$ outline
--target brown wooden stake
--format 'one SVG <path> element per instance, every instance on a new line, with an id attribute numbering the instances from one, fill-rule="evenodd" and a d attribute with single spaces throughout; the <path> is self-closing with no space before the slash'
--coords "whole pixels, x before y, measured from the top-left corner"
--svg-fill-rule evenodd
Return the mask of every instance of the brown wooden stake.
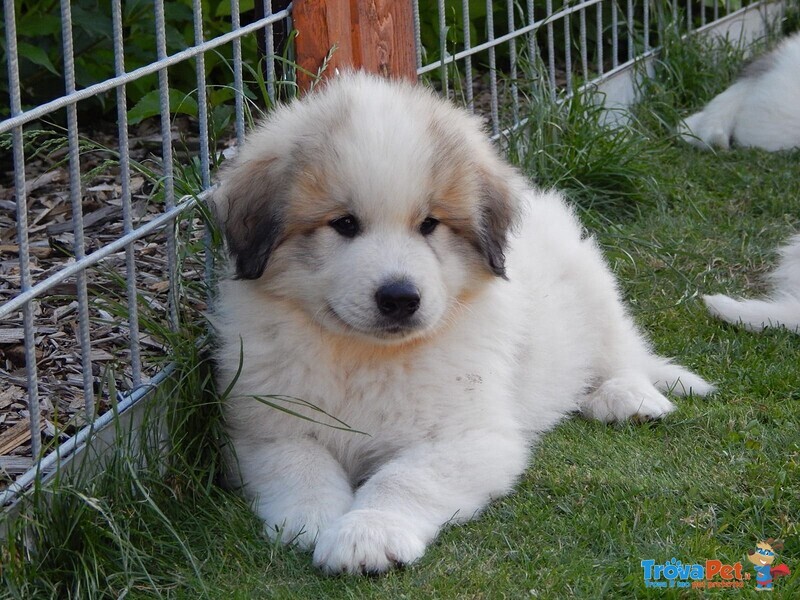
<path id="1" fill-rule="evenodd" d="M 324 71 L 320 73 L 323 77 L 332 76 L 336 71 L 351 68 L 367 70 L 388 78 L 404 78 L 416 81 L 415 40 L 411 2 L 399 0 L 295 0 L 292 13 L 294 25 L 298 33 L 295 42 L 296 59 L 299 66 L 315 76 L 309 75 L 298 70 L 297 79 L 301 90 L 307 91 L 322 68 L 331 49 L 335 47 Z"/>

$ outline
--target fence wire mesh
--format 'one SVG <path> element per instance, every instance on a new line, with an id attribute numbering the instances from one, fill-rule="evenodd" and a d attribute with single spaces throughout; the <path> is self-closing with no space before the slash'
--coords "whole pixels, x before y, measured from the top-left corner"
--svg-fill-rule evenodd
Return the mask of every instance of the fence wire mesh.
<path id="1" fill-rule="evenodd" d="M 3 36 L 7 76 L 0 84 L 8 93 L 9 107 L 0 107 L 0 165 L 0 367 L 0 507 L 9 503 L 38 477 L 49 472 L 117 414 L 136 404 L 169 375 L 170 335 L 190 313 L 197 315 L 209 307 L 213 236 L 198 209 L 211 186 L 213 169 L 243 137 L 252 106 L 267 110 L 279 98 L 292 97 L 291 6 L 286 2 L 224 0 L 134 3 L 111 0 L 108 10 L 88 21 L 80 2 L 61 0 L 57 14 L 37 14 L 26 1 L 4 0 Z M 545 82 L 554 97 L 610 77 L 657 48 L 664 25 L 681 22 L 688 31 L 767 4 L 755 1 L 527 0 L 442 0 L 413 3 L 418 75 L 446 95 L 484 115 L 494 136 L 520 121 L 527 87 Z M 47 35 L 30 25 L 33 18 L 58 27 Z M 134 35 L 153 40 L 150 54 L 144 57 Z"/>
<path id="2" fill-rule="evenodd" d="M 239 1 L 233 0 L 223 12 L 228 14 L 226 31 L 204 32 L 204 24 L 217 17 L 224 3 L 183 2 L 189 17 L 162 0 L 152 3 L 153 58 L 143 61 L 139 56 L 131 56 L 132 39 L 140 15 L 120 0 L 113 0 L 99 19 L 87 24 L 73 9 L 81 4 L 62 0 L 57 15 L 30 15 L 30 3 L 4 0 L 5 84 L 11 99 L 0 125 L 2 148 L 10 148 L 11 157 L 2 157 L 11 169 L 10 185 L 2 187 L 2 263 L 0 263 L 0 506 L 10 502 L 37 477 L 54 470 L 88 435 L 146 395 L 167 376 L 169 332 L 177 329 L 188 312 L 198 314 L 207 308 L 207 287 L 212 267 L 209 233 L 195 208 L 211 185 L 212 167 L 220 160 L 225 140 L 241 141 L 250 111 L 249 103 L 266 107 L 275 101 L 277 63 L 272 27 L 290 18 L 288 4 L 276 11 L 268 1 L 258 11 L 251 5 L 241 19 Z M 32 49 L 30 17 L 58 17 L 61 65 Z M 98 81 L 89 80 L 92 64 L 86 52 L 98 53 L 114 69 Z M 46 62 L 44 95 L 34 80 Z M 177 15 L 187 27 L 182 34 L 169 19 Z M 256 35 L 268 41 L 261 53 L 256 50 Z M 266 97 L 256 100 L 258 88 L 268 82 Z M 247 46 L 251 63 L 243 63 L 242 47 Z M 204 14 L 204 7 L 215 6 L 217 15 Z M 187 66 L 194 77 L 188 86 Z M 4 225 L 16 223 L 14 234 Z"/>
<path id="3" fill-rule="evenodd" d="M 418 74 L 436 86 L 445 94 L 488 117 L 491 132 L 496 135 L 520 121 L 519 109 L 528 87 L 546 83 L 552 98 L 561 97 L 583 87 L 594 85 L 630 67 L 637 61 L 654 53 L 661 43 L 665 25 L 687 32 L 717 24 L 720 20 L 733 18 L 743 13 L 782 3 L 755 1 L 748 2 L 679 0 L 674 2 L 630 0 L 528 0 L 524 3 L 517 1 L 465 0 L 458 2 L 439 0 L 435 3 L 415 2 Z"/>

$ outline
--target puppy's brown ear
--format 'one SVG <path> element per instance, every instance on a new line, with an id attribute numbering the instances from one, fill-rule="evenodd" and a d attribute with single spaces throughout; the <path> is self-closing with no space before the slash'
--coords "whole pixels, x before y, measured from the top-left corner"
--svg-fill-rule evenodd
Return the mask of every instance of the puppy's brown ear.
<path id="1" fill-rule="evenodd" d="M 493 169 L 492 172 L 484 171 L 480 173 L 481 185 L 481 199 L 478 229 L 478 248 L 484 256 L 491 271 L 499 277 L 506 278 L 505 263 L 505 253 L 508 243 L 508 236 L 517 220 L 519 203 L 517 185 L 518 175 L 504 165 L 499 169 Z"/>
<path id="2" fill-rule="evenodd" d="M 286 184 L 281 185 L 282 178 L 276 157 L 243 162 L 226 171 L 219 189 L 215 195 L 216 212 L 223 228 L 229 251 L 235 261 L 237 279 L 257 279 L 263 274 L 271 253 L 280 243 L 285 228 L 283 210 Z"/>

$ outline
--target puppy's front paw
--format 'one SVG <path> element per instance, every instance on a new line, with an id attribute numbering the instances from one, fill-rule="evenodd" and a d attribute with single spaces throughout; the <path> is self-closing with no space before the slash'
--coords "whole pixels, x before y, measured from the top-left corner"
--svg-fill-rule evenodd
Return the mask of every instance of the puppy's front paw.
<path id="1" fill-rule="evenodd" d="M 592 393 L 587 397 L 581 408 L 582 414 L 588 418 L 596 419 L 606 423 L 634 418 L 646 420 L 660 418 L 671 412 L 675 409 L 674 404 L 665 397 L 646 379 L 621 377 L 615 377 L 604 382 Z"/>
<path id="2" fill-rule="evenodd" d="M 268 537 L 273 540 L 279 539 L 282 543 L 292 545 L 304 550 L 312 550 L 321 532 L 337 518 L 340 514 L 325 514 L 318 512 L 313 514 L 298 512 L 286 515 L 279 523 L 269 523 L 265 520 L 265 531 Z"/>
<path id="3" fill-rule="evenodd" d="M 314 554 L 314 565 L 331 574 L 343 573 L 364 574 L 382 573 L 396 566 L 412 563 L 421 557 L 425 550 L 426 544 L 423 538 L 415 532 L 414 522 L 397 514 L 377 510 L 362 509 L 348 512 L 320 534 Z"/>
<path id="4" fill-rule="evenodd" d="M 285 544 L 294 545 L 304 550 L 312 550 L 322 531 L 332 526 L 334 522 L 348 511 L 353 501 L 352 491 L 342 489 L 339 494 L 329 493 L 324 499 L 304 500 L 289 497 L 281 498 L 280 502 L 275 501 L 267 506 L 262 504 L 258 510 L 264 521 L 266 533 L 270 539 L 278 539 Z"/>

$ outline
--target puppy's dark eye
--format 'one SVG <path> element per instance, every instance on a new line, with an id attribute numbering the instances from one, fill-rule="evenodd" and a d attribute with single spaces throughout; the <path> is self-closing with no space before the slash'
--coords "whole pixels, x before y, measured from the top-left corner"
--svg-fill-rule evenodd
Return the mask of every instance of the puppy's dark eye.
<path id="1" fill-rule="evenodd" d="M 440 221 L 432 217 L 427 217 L 421 224 L 419 228 L 420 233 L 424 236 L 430 235 L 436 228 Z"/>
<path id="2" fill-rule="evenodd" d="M 358 234 L 360 230 L 360 226 L 358 221 L 353 215 L 346 215 L 332 220 L 328 223 L 336 232 L 345 237 L 352 238 Z"/>

